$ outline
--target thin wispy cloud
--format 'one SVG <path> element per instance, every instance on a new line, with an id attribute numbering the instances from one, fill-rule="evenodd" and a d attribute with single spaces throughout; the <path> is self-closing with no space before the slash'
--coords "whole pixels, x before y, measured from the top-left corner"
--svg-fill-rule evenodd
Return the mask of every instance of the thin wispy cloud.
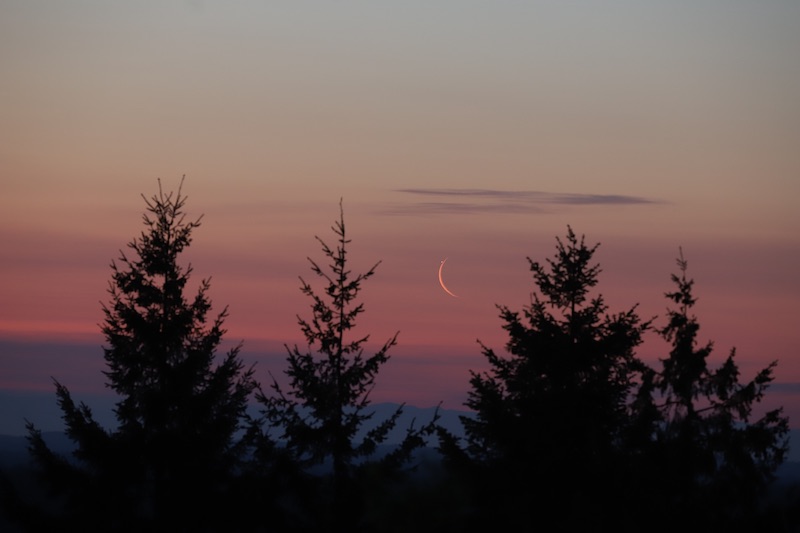
<path id="1" fill-rule="evenodd" d="M 521 214 L 543 212 L 543 209 L 534 205 L 517 203 L 441 202 L 415 202 L 411 203 L 396 204 L 384 210 L 384 213 L 401 215 L 406 214 L 474 214 L 481 213 L 514 214 Z"/>
<path id="2" fill-rule="evenodd" d="M 487 213 L 526 214 L 553 211 L 553 206 L 608 205 L 630 205 L 663 203 L 658 200 L 635 196 L 615 194 L 594 194 L 558 193 L 541 191 L 476 189 L 466 189 L 406 188 L 393 191 L 409 196 L 410 200 L 406 202 L 400 202 L 384 210 L 388 214 L 464 214 Z"/>
<path id="3" fill-rule="evenodd" d="M 777 393 L 790 394 L 800 394 L 800 383 L 796 382 L 774 382 L 770 384 L 770 390 Z"/>

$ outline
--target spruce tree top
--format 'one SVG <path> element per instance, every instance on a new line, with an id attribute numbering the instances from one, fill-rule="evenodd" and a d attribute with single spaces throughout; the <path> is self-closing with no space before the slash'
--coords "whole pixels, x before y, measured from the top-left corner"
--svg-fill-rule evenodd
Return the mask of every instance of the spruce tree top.
<path id="1" fill-rule="evenodd" d="M 143 217 L 145 230 L 127 245 L 133 253 L 130 257 L 122 251 L 118 262 L 112 262 L 112 279 L 109 285 L 110 302 L 103 306 L 105 321 L 102 327 L 107 343 L 104 349 L 109 387 L 122 396 L 115 409 L 121 430 L 140 434 L 146 440 L 170 437 L 188 446 L 191 439 L 202 436 L 202 441 L 191 445 L 219 452 L 228 446 L 233 433 L 239 428 L 247 399 L 253 388 L 252 371 L 245 372 L 238 356 L 239 346 L 232 348 L 218 364 L 215 355 L 225 331 L 223 324 L 228 312 L 226 307 L 214 318 L 210 319 L 211 302 L 207 294 L 210 284 L 208 279 L 201 280 L 193 297 L 185 296 L 193 267 L 179 264 L 179 256 L 191 243 L 193 230 L 199 226 L 201 217 L 189 222 L 183 210 L 186 199 L 179 187 L 176 193 L 164 193 L 159 182 L 159 193 L 149 199 L 145 198 L 147 210 Z"/>

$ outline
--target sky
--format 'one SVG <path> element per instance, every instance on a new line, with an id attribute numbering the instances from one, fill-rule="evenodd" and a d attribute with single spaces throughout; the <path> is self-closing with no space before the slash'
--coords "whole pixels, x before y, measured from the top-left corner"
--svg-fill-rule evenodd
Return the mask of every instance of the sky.
<path id="1" fill-rule="evenodd" d="M 800 3 L 788 0 L 544 2 L 480 1 L 230 1 L 0 0 L 0 402 L 4 402 L 0 433 L 22 433 L 22 418 L 54 420 L 54 377 L 87 403 L 107 397 L 99 327 L 111 272 L 108 264 L 142 231 L 143 196 L 183 186 L 189 217 L 204 216 L 184 260 L 194 266 L 194 283 L 211 276 L 210 295 L 218 311 L 228 305 L 226 347 L 243 341 L 243 355 L 264 384 L 285 368 L 285 344 L 303 343 L 296 316 L 309 317 L 310 303 L 300 292 L 298 275 L 314 283 L 307 258 L 322 259 L 316 235 L 329 242 L 342 198 L 352 269 L 358 273 L 381 261 L 375 276 L 363 285 L 364 312 L 356 330 L 378 344 L 401 332 L 373 392 L 373 400 L 462 409 L 470 371 L 487 369 L 477 340 L 502 351 L 506 339 L 495 304 L 522 310 L 534 289 L 527 259 L 545 261 L 570 226 L 590 244 L 601 242 L 595 257 L 602 267 L 598 288 L 614 313 L 638 304 L 641 315 L 663 325 L 675 262 L 681 247 L 695 282 L 701 341 L 714 340 L 713 365 L 735 348 L 744 380 L 777 359 L 776 382 L 766 403 L 783 406 L 800 428 L 800 209 L 800 32 Z M 638 353 L 654 365 L 669 346 L 651 334 Z M 456 299 L 441 290 L 436 271 L 446 257 L 443 277 Z"/>

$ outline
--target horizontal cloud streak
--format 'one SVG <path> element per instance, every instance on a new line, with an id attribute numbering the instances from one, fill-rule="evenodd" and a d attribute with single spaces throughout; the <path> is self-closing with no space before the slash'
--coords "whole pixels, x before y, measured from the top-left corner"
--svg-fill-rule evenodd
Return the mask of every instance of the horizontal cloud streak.
<path id="1" fill-rule="evenodd" d="M 800 383 L 794 382 L 774 382 L 770 384 L 770 390 L 778 393 L 789 394 L 800 394 Z"/>
<path id="2" fill-rule="evenodd" d="M 397 189 L 396 192 L 418 195 L 437 196 L 478 197 L 482 198 L 527 201 L 539 203 L 578 204 L 627 204 L 660 203 L 654 200 L 635 196 L 564 193 L 555 193 L 540 191 L 510 191 L 483 189 Z"/>
<path id="3" fill-rule="evenodd" d="M 495 203 L 489 204 L 454 202 L 419 202 L 412 204 L 407 204 L 385 209 L 382 213 L 389 214 L 420 214 L 433 213 L 456 214 L 495 213 L 521 214 L 542 212 L 544 210 L 534 205 L 519 203 Z"/>
<path id="4" fill-rule="evenodd" d="M 384 210 L 384 214 L 460 214 L 493 213 L 519 214 L 538 213 L 548 211 L 542 206 L 565 205 L 628 205 L 661 203 L 661 201 L 641 197 L 615 194 L 594 194 L 556 193 L 541 191 L 515 191 L 484 189 L 444 189 L 406 188 L 393 191 L 405 194 L 422 197 L 434 197 L 442 199 L 451 199 L 455 201 L 423 201 L 398 205 Z"/>

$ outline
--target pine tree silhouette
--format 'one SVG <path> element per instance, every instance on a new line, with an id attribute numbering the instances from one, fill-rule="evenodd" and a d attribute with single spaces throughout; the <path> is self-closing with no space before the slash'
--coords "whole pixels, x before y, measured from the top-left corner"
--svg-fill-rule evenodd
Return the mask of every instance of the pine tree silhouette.
<path id="1" fill-rule="evenodd" d="M 193 298 L 185 296 L 192 268 L 179 265 L 178 257 L 190 245 L 192 232 L 200 225 L 200 219 L 186 222 L 183 210 L 186 199 L 180 192 L 164 194 L 159 183 L 159 193 L 146 201 L 145 230 L 129 243 L 131 257 L 122 252 L 118 262 L 111 262 L 110 302 L 103 306 L 107 386 L 120 396 L 115 409 L 118 427 L 112 430 L 99 426 L 87 404 L 75 404 L 67 388 L 56 380 L 56 392 L 68 435 L 76 445 L 73 461 L 56 455 L 49 449 L 34 424 L 28 423 L 30 448 L 45 477 L 65 498 L 59 525 L 70 524 L 89 530 L 207 531 L 233 519 L 226 509 L 231 499 L 230 487 L 245 445 L 236 435 L 245 425 L 245 408 L 255 385 L 251 369 L 244 369 L 237 345 L 220 358 L 216 354 L 225 331 L 223 327 L 227 308 L 210 320 L 209 280 L 202 280 Z"/>
<path id="2" fill-rule="evenodd" d="M 668 310 L 668 322 L 658 333 L 672 345 L 668 357 L 662 360 L 662 368 L 655 381 L 658 393 L 656 402 L 660 412 L 653 466 L 660 491 L 655 500 L 671 519 L 662 524 L 668 527 L 689 518 L 699 526 L 755 527 L 759 526 L 758 507 L 775 470 L 783 461 L 788 448 L 788 420 L 778 407 L 755 418 L 753 409 L 763 398 L 777 363 L 773 362 L 758 372 L 751 381 L 741 382 L 734 348 L 717 369 L 708 366 L 713 344 L 698 345 L 699 322 L 692 312 L 696 299 L 693 292 L 694 280 L 686 277 L 687 264 L 681 252 L 677 262 L 680 273 L 670 276 L 676 288 L 665 296 L 678 307 Z"/>
<path id="3" fill-rule="evenodd" d="M 378 445 L 384 442 L 402 413 L 402 405 L 387 419 L 374 422 L 369 399 L 379 370 L 389 359 L 388 350 L 397 343 L 397 332 L 370 356 L 363 351 L 369 336 L 351 338 L 350 334 L 364 309 L 363 303 L 357 303 L 362 283 L 372 277 L 380 261 L 364 273 L 353 275 L 347 265 L 348 244 L 342 206 L 340 201 L 340 217 L 332 228 L 338 244 L 332 248 L 317 236 L 328 264 L 324 267 L 309 258 L 312 272 L 322 280 L 323 288 L 320 293 L 301 277 L 301 291 L 312 300 L 312 318 L 306 319 L 298 316 L 298 322 L 308 344 L 307 349 L 287 346 L 287 391 L 273 378 L 271 395 L 260 391 L 256 395 L 263 408 L 267 433 L 277 431 L 277 437 L 296 463 L 308 474 L 314 466 L 329 465 L 331 474 L 315 474 L 316 479 L 330 481 L 314 513 L 318 527 L 340 531 L 355 531 L 363 526 L 363 489 L 361 485 L 366 471 L 374 467 L 395 470 L 405 462 L 414 449 L 424 444 L 424 437 L 433 431 L 433 421 L 419 428 L 409 427 L 401 444 L 390 453 L 380 458 L 375 457 Z M 275 440 L 262 434 L 273 449 Z"/>
<path id="4" fill-rule="evenodd" d="M 520 313 L 498 305 L 508 338 L 506 358 L 481 344 L 490 368 L 485 372 L 472 371 L 467 405 L 478 416 L 461 418 L 466 432 L 466 448 L 461 448 L 451 434 L 440 433 L 442 450 L 477 489 L 475 507 L 480 511 L 478 529 L 500 523 L 502 528 L 528 528 L 536 524 L 548 524 L 556 530 L 604 527 L 626 478 L 627 450 L 626 445 L 637 423 L 637 415 L 628 401 L 634 393 L 637 381 L 646 368 L 633 353 L 650 323 L 640 321 L 635 307 L 617 314 L 610 314 L 602 296 L 589 297 L 601 269 L 591 262 L 598 245 L 589 247 L 568 228 L 566 243 L 557 238 L 556 255 L 544 264 L 528 259 L 538 292 L 533 294 L 531 305 Z"/>

